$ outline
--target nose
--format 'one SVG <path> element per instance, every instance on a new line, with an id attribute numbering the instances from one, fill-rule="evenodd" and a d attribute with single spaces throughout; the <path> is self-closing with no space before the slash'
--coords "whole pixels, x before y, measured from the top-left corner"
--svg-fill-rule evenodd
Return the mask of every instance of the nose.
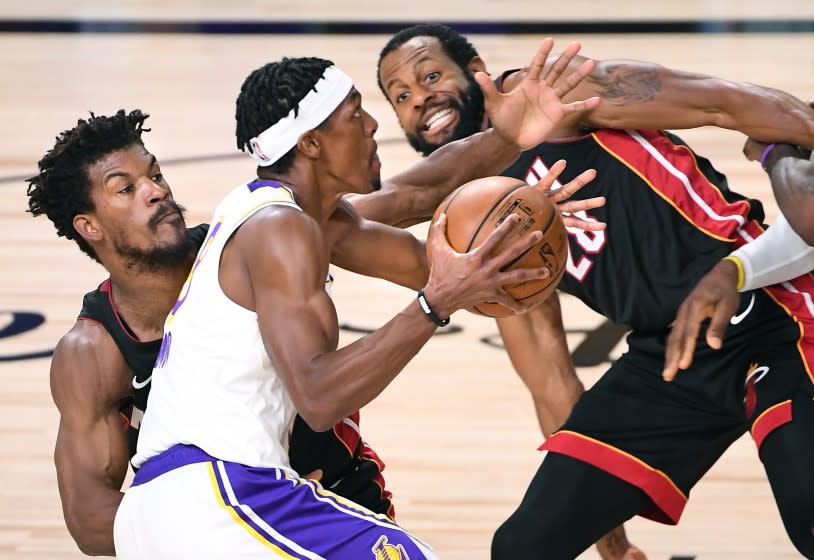
<path id="1" fill-rule="evenodd" d="M 368 136 L 372 137 L 378 129 L 378 123 L 376 119 L 371 115 L 365 111 L 366 123 L 366 129 Z"/>
<path id="2" fill-rule="evenodd" d="M 421 86 L 417 86 L 411 93 L 411 99 L 415 110 L 421 109 L 426 104 L 427 100 L 431 98 L 434 93 L 431 89 Z"/>
<path id="3" fill-rule="evenodd" d="M 145 178 L 143 182 L 143 187 L 142 187 L 146 201 L 149 206 L 159 203 L 165 200 L 169 197 L 169 189 L 157 183 L 151 179 Z"/>

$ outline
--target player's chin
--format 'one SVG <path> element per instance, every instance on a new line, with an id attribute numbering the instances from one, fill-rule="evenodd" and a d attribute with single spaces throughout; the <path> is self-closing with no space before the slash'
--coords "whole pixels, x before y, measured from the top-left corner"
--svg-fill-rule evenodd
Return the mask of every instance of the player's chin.
<path id="1" fill-rule="evenodd" d="M 179 214 L 175 214 L 174 216 L 163 219 L 157 226 L 156 234 L 160 240 L 167 244 L 172 245 L 179 244 L 184 241 L 187 235 L 187 230 L 184 218 Z"/>
<path id="2" fill-rule="evenodd" d="M 459 120 L 456 111 L 455 118 L 442 127 L 426 130 L 421 130 L 419 134 L 424 143 L 438 147 L 442 146 L 453 140 L 453 136 L 455 133 Z"/>

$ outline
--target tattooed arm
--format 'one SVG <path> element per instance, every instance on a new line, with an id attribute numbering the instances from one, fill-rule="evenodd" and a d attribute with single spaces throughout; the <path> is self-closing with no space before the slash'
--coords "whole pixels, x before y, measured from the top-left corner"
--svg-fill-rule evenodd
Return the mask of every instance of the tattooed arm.
<path id="1" fill-rule="evenodd" d="M 564 122 L 558 136 L 565 136 L 596 128 L 671 129 L 683 129 L 709 125 L 740 131 L 749 136 L 767 142 L 782 142 L 814 148 L 814 111 L 807 104 L 784 92 L 752 84 L 733 82 L 710 76 L 666 68 L 654 63 L 629 60 L 608 60 L 598 62 L 592 73 L 563 99 L 564 101 L 599 96 L 602 101 L 595 109 Z M 504 89 L 510 89 L 521 71 L 506 79 Z M 572 71 L 585 60 L 577 56 L 568 68 Z"/>

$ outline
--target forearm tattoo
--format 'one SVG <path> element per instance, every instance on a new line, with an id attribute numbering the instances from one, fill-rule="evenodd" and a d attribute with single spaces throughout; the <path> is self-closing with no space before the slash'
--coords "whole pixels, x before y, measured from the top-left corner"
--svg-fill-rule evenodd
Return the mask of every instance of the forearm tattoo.
<path id="1" fill-rule="evenodd" d="M 662 84 L 658 76 L 657 70 L 648 68 L 638 68 L 625 64 L 618 64 L 608 68 L 602 76 L 588 75 L 587 80 L 598 88 L 599 97 L 615 105 L 621 106 L 651 101 L 662 89 Z"/>

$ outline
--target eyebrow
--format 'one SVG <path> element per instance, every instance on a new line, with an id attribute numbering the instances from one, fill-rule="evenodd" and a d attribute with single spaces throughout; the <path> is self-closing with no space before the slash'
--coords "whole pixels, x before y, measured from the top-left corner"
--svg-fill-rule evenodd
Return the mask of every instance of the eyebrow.
<path id="1" fill-rule="evenodd" d="M 130 176 L 130 174 L 126 172 L 122 171 L 113 171 L 105 175 L 103 179 L 103 186 L 107 186 L 108 182 L 112 179 L 116 177 L 124 177 L 126 178 Z M 148 170 L 157 164 L 157 160 L 154 155 L 150 154 L 150 159 L 147 166 Z"/>
<path id="2" fill-rule="evenodd" d="M 413 71 L 419 65 L 429 59 L 431 59 L 429 55 L 425 53 L 425 54 L 412 63 L 412 67 Z M 393 78 L 388 81 L 384 89 L 388 91 L 393 83 L 399 81 L 399 78 Z"/>

